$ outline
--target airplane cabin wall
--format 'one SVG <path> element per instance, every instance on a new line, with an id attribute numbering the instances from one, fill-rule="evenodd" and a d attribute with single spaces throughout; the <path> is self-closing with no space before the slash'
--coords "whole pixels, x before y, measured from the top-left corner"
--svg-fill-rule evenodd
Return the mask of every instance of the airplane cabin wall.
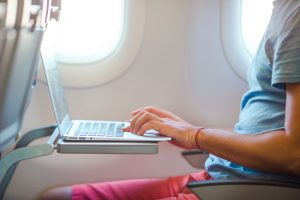
<path id="1" fill-rule="evenodd" d="M 131 111 L 142 106 L 153 105 L 172 111 L 187 121 L 195 125 L 219 128 L 232 128 L 238 117 L 240 99 L 247 86 L 245 82 L 235 75 L 226 60 L 222 49 L 220 37 L 220 12 L 221 0 L 147 0 L 147 7 L 144 39 L 137 57 L 128 72 L 114 81 L 101 86 L 83 89 L 67 89 L 66 94 L 72 119 L 129 120 Z M 149 155 L 75 155 L 54 153 L 50 156 L 24 161 L 20 163 L 5 195 L 5 199 L 33 199 L 43 190 L 50 187 L 86 182 L 93 182 L 134 178 L 162 177 L 172 175 L 176 175 L 198 171 L 187 164 L 180 155 L 181 149 L 168 143 L 159 143 L 159 154 Z M 23 133 L 32 129 L 55 123 L 47 88 L 43 83 L 39 82 L 33 94 L 32 101 L 24 120 Z M 40 139 L 32 144 L 39 143 L 47 139 Z"/>

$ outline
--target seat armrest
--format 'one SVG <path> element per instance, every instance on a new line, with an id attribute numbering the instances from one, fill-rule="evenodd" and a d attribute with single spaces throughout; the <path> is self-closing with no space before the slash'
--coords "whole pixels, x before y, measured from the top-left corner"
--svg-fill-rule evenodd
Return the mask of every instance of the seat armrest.
<path id="1" fill-rule="evenodd" d="M 206 160 L 208 157 L 208 153 L 205 151 L 196 149 L 194 150 L 188 150 L 181 152 L 181 154 L 186 161 L 192 166 L 195 168 L 200 169 L 204 169 L 204 164 Z"/>
<path id="2" fill-rule="evenodd" d="M 254 180 L 211 180 L 209 181 L 197 182 L 193 182 L 188 184 L 188 188 L 198 197 L 202 200 L 237 200 L 241 199 L 246 200 L 255 200 L 259 199 L 266 200 L 281 200 L 285 199 L 292 200 L 300 200 L 300 186 L 299 184 L 279 182 L 268 181 Z"/>

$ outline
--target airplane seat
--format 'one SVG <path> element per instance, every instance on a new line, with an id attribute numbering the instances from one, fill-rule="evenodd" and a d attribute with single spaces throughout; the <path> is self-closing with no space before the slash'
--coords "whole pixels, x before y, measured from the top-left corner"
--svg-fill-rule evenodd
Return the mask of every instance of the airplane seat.
<path id="1" fill-rule="evenodd" d="M 20 21 L 24 13 L 22 7 L 25 5 L 21 5 L 16 2 L 8 1 L 10 2 L 1 3 L 1 34 L 0 32 L 1 39 L 0 43 L 1 47 L 0 62 L 0 135 L 0 152 L 2 152 L 16 141 L 22 123 L 22 119 L 24 115 L 26 105 L 27 105 L 34 72 L 37 64 L 37 54 L 31 52 L 37 52 L 40 41 L 42 37 L 41 33 L 37 33 L 24 29 Z M 8 11 L 15 11 L 14 17 L 8 15 Z M 21 15 L 17 16 L 17 13 L 21 11 Z"/>
<path id="2" fill-rule="evenodd" d="M 33 132 L 35 134 L 26 134 L 17 142 L 22 124 L 24 114 L 29 103 L 32 89 L 36 82 L 36 72 L 39 61 L 39 51 L 44 32 L 48 21 L 52 18 L 59 17 L 57 7 L 60 7 L 60 0 L 28 0 L 8 0 L 0 2 L 0 154 L 1 158 L 0 163 L 0 199 L 2 199 L 3 195 L 16 167 L 16 163 L 21 160 L 26 158 L 28 154 L 28 150 L 19 151 L 14 150 L 24 147 L 33 140 L 49 134 L 52 127 L 48 127 L 47 131 L 40 130 Z"/>
<path id="3" fill-rule="evenodd" d="M 198 197 L 202 200 L 237 200 L 241 199 L 246 200 L 280 200 L 284 199 L 295 200 L 300 200 L 300 184 L 295 183 L 291 182 L 273 181 L 268 180 L 238 179 L 233 180 L 213 180 L 198 182 L 193 182 L 188 184 L 188 188 Z M 185 160 L 194 167 L 200 169 L 204 169 L 204 162 L 208 157 L 208 153 L 204 151 L 200 150 L 186 150 L 181 153 Z"/>
<path id="4" fill-rule="evenodd" d="M 10 0 L 0 2 L 0 154 L 9 146 L 15 143 L 22 124 L 23 117 L 30 100 L 32 88 L 36 82 L 36 72 L 39 61 L 39 51 L 45 28 L 48 20 L 54 17 L 59 18 L 56 7 L 60 7 L 60 0 Z M 47 10 L 50 4 L 52 9 Z"/>

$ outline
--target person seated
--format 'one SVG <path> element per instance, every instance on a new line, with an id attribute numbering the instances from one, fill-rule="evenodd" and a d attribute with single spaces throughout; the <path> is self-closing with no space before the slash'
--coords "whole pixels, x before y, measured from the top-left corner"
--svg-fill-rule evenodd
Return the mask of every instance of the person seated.
<path id="1" fill-rule="evenodd" d="M 213 179 L 257 179 L 300 182 L 300 74 L 300 0 L 274 0 L 273 5 L 273 12 L 269 24 L 248 72 L 248 79 L 249 89 L 242 98 L 239 120 L 235 125 L 234 129 L 218 129 L 192 125 L 172 113 L 156 107 L 144 107 L 133 112 L 130 126 L 125 128 L 124 131 L 129 131 L 138 135 L 143 135 L 146 130 L 152 129 L 156 130 L 162 134 L 173 138 L 171 143 L 187 149 L 201 149 L 211 153 L 205 164 L 205 170 L 196 173 L 160 179 L 151 179 L 131 180 L 97 183 L 81 184 L 51 189 L 41 195 L 41 199 L 136 199 L 198 199 L 195 195 L 190 192 L 186 186 L 190 181 L 203 181 Z"/>

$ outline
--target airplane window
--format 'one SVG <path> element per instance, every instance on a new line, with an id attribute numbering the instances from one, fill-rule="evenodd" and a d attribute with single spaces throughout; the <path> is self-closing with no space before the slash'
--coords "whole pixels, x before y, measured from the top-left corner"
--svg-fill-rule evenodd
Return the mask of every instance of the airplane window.
<path id="1" fill-rule="evenodd" d="M 99 86 L 111 82 L 125 74 L 132 65 L 141 47 L 144 35 L 144 27 L 146 15 L 146 0 L 74 0 L 64 0 L 62 3 L 62 12 L 59 24 L 55 24 L 51 29 L 54 33 L 53 37 L 58 38 L 55 44 L 56 48 L 56 57 L 59 62 L 59 70 L 65 87 L 70 88 L 85 88 Z M 38 80 L 45 81 L 43 70 L 38 70 Z M 50 30 L 48 26 L 48 34 Z"/>
<path id="2" fill-rule="evenodd" d="M 254 55 L 257 48 L 266 28 L 269 20 L 271 16 L 272 8 L 272 4 L 273 0 L 243 0 L 242 9 L 242 32 L 244 41 L 247 48 L 247 49 L 251 55 Z"/>
<path id="3" fill-rule="evenodd" d="M 233 71 L 237 76 L 246 81 L 247 77 L 247 70 L 251 63 L 254 54 L 256 50 L 264 32 L 267 26 L 268 21 L 271 15 L 272 8 L 272 4 L 273 0 L 231 0 L 229 1 L 225 0 L 221 2 L 221 14 L 220 18 L 221 32 L 221 40 L 224 52 L 225 57 Z"/>
<path id="4" fill-rule="evenodd" d="M 115 50 L 120 41 L 123 32 L 124 24 L 124 0 L 111 0 L 107 1 L 103 0 L 87 0 L 83 1 L 79 0 L 64 0 L 62 3 L 62 10 L 59 23 L 57 26 L 56 37 L 56 42 L 55 44 L 57 60 L 64 63 L 84 63 L 97 61 L 109 55 L 113 51 Z"/>

